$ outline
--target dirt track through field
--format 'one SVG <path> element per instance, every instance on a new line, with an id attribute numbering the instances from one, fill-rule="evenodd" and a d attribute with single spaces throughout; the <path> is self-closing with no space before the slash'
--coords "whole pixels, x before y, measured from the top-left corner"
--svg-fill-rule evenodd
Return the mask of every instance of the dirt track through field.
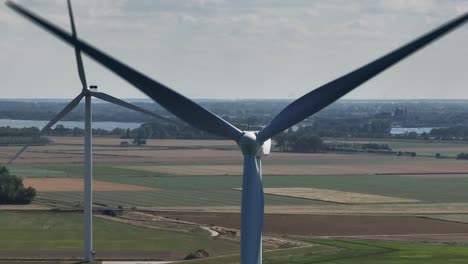
<path id="1" fill-rule="evenodd" d="M 84 187 L 83 183 L 83 179 L 77 178 L 28 178 L 23 180 L 25 186 L 31 186 L 39 192 L 82 192 Z M 158 189 L 149 187 L 133 185 L 115 183 L 93 180 L 93 191 L 157 191 Z"/>

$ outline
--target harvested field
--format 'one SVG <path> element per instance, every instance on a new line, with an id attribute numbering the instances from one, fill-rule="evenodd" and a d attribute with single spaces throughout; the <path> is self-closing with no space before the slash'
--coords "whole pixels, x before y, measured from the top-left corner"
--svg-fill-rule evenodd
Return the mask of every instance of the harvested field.
<path id="1" fill-rule="evenodd" d="M 290 215 L 299 214 L 322 215 L 371 215 L 375 214 L 396 215 L 447 214 L 468 214 L 468 203 L 417 203 L 413 204 L 363 204 L 347 205 L 341 204 L 319 205 L 275 205 L 265 206 L 265 214 L 277 214 Z M 240 212 L 240 206 L 180 206 L 174 207 L 139 207 L 143 209 L 159 211 L 185 212 L 224 213 L 236 213 Z"/>
<path id="2" fill-rule="evenodd" d="M 299 198 L 317 200 L 337 203 L 352 204 L 361 204 L 384 203 L 411 203 L 418 202 L 418 200 L 401 198 L 367 194 L 359 193 L 347 192 L 332 190 L 312 188 L 305 188 L 295 187 L 293 188 L 264 188 L 264 193 L 269 194 L 282 196 Z"/>
<path id="3" fill-rule="evenodd" d="M 207 163 L 240 163 L 242 160 L 242 154 L 238 151 L 231 151 L 203 149 L 196 150 L 192 149 L 180 150 L 135 149 L 127 149 L 120 148 L 116 149 L 101 149 L 95 150 L 93 154 L 96 162 L 130 163 L 158 162 L 185 163 L 198 163 L 202 162 Z M 51 163 L 52 160 L 55 163 L 75 163 L 83 161 L 83 153 L 80 151 L 63 152 L 59 151 L 42 152 L 38 151 L 29 151 L 22 154 L 14 163 L 19 164 Z M 7 155 L 3 158 L 4 162 L 8 161 L 14 154 L 12 151 L 11 154 Z"/>
<path id="4" fill-rule="evenodd" d="M 0 211 L 23 211 L 21 210 L 28 211 L 32 211 L 36 210 L 39 211 L 48 210 L 49 208 L 48 206 L 40 204 L 32 203 L 31 204 L 19 205 L 3 205 L 5 204 L 0 205 Z"/>
<path id="5" fill-rule="evenodd" d="M 175 140 L 167 139 L 162 140 L 158 139 L 147 139 L 146 146 L 153 146 L 176 147 L 181 147 L 188 146 L 186 147 L 197 146 L 236 146 L 236 142 L 229 140 L 193 140 L 173 139 Z M 77 144 L 82 145 L 83 143 L 83 137 L 61 137 L 53 136 L 48 138 L 53 141 L 54 144 L 73 145 Z M 94 144 L 98 145 L 119 146 L 121 141 L 126 141 L 125 139 L 121 139 L 117 137 L 114 138 L 110 137 L 99 137 L 95 136 L 93 139 Z"/>
<path id="6" fill-rule="evenodd" d="M 307 165 L 303 164 L 279 165 L 274 165 L 268 164 L 263 167 L 263 175 L 334 175 L 379 174 L 432 173 L 468 173 L 468 164 L 419 164 L 414 164 L 332 164 L 328 165 L 314 164 Z M 239 165 L 181 165 L 177 166 L 126 166 L 121 168 L 140 170 L 176 175 L 242 175 L 242 167 Z M 202 157 L 198 157 L 193 159 L 196 160 Z"/>
<path id="7" fill-rule="evenodd" d="M 224 150 L 198 149 L 169 150 L 147 149 L 120 149 L 116 150 L 105 150 L 97 151 L 96 154 L 103 155 L 128 156 L 147 157 L 169 158 L 176 159 L 172 161 L 186 160 L 184 158 L 194 158 L 196 159 L 205 158 L 205 162 L 207 158 L 226 158 L 233 159 L 238 158 L 239 160 L 242 158 L 242 154 L 238 151 Z"/>
<path id="8" fill-rule="evenodd" d="M 242 169 L 241 165 L 209 165 L 189 166 L 177 165 L 175 166 L 125 166 L 120 168 L 138 170 L 168 174 L 173 175 L 184 175 L 188 176 L 197 175 L 205 175 L 209 176 L 224 175 L 242 175 Z"/>
<path id="9" fill-rule="evenodd" d="M 389 173 L 393 172 L 402 173 L 443 172 L 467 172 L 468 164 L 455 160 L 438 159 L 417 157 L 413 158 L 384 155 L 363 154 L 303 153 L 284 153 L 276 152 L 264 159 L 266 174 L 276 174 L 278 166 L 267 169 L 271 166 L 282 165 L 281 174 L 289 175 L 294 174 L 303 175 L 305 170 L 314 172 L 311 174 L 348 174 Z M 242 163 L 242 154 L 237 150 L 195 149 L 158 149 L 150 147 L 134 147 L 124 148 L 112 146 L 105 147 L 101 146 L 94 146 L 94 157 L 97 163 L 157 163 L 215 165 L 226 164 L 230 165 Z M 14 162 L 17 164 L 56 163 L 75 163 L 82 162 L 83 156 L 82 145 L 51 145 L 32 147 Z M 16 153 L 17 147 L 1 147 L 0 152 L 0 161 L 6 162 Z M 222 143 L 214 140 L 204 142 L 208 146 Z M 162 145 L 174 145 L 175 143 L 160 140 Z M 233 172 L 227 172 L 228 174 L 237 173 L 238 169 Z M 307 166 L 296 168 L 296 165 Z"/>
<path id="10" fill-rule="evenodd" d="M 23 181 L 25 186 L 31 186 L 35 188 L 38 192 L 79 192 L 83 191 L 83 179 L 77 178 L 28 178 Z M 93 180 L 93 191 L 155 191 L 159 189 L 149 187 L 133 185 L 115 183 Z"/>
<path id="11" fill-rule="evenodd" d="M 441 221 L 411 216 L 367 216 L 345 215 L 300 215 L 266 214 L 264 222 L 264 232 L 269 233 L 290 234 L 312 236 L 346 236 L 369 235 L 397 235 L 420 234 L 451 234 L 468 233 L 468 224 Z M 166 212 L 162 213 L 157 213 L 164 216 L 202 224 L 212 225 L 238 229 L 240 228 L 240 215 L 229 213 L 173 213 Z"/>
<path id="12" fill-rule="evenodd" d="M 413 147 L 404 148 L 406 147 L 396 148 L 392 150 L 399 151 L 406 151 L 425 152 L 433 152 L 435 153 L 440 152 L 440 153 L 449 152 L 457 153 L 464 152 L 468 152 L 468 146 L 464 145 L 462 145 L 458 147 L 433 147 L 430 145 L 427 146 Z"/>

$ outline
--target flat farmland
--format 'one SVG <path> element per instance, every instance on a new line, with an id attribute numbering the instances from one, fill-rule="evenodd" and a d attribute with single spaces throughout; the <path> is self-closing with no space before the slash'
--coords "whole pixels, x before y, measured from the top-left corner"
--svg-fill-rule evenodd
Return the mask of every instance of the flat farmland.
<path id="1" fill-rule="evenodd" d="M 401 263 L 410 264 L 423 263 L 427 264 L 458 263 L 465 263 L 468 255 L 466 246 L 461 246 L 420 243 L 388 242 L 369 240 L 315 239 L 307 238 L 305 241 L 321 245 L 323 248 L 314 246 L 292 249 L 265 252 L 264 257 L 264 262 L 271 264 L 296 263 L 296 264 L 315 263 L 325 263 L 329 264 L 333 263 L 348 264 L 390 264 Z M 189 262 L 196 264 L 216 264 L 220 263 L 231 264 L 240 264 L 239 256 L 227 256 L 222 258 L 197 260 Z M 334 251 L 329 248 L 326 250 L 323 246 L 334 247 Z"/>
<path id="2" fill-rule="evenodd" d="M 269 233 L 290 234 L 308 236 L 350 236 L 395 235 L 438 234 L 468 234 L 468 224 L 440 221 L 426 218 L 411 216 L 380 216 L 336 215 L 320 215 L 296 214 L 292 215 L 276 214 L 266 214 L 264 220 L 264 232 Z M 159 212 L 157 213 L 170 218 L 176 218 L 196 223 L 240 229 L 240 214 L 236 213 L 219 213 Z"/>
<path id="3" fill-rule="evenodd" d="M 213 255 L 231 254 L 238 251 L 238 244 L 234 242 L 211 239 L 207 233 L 183 233 L 149 229 L 115 222 L 95 217 L 94 222 L 94 243 L 98 258 L 109 258 L 126 259 L 131 258 L 172 259 L 181 259 L 189 253 L 200 248 L 204 248 Z M 46 259 L 69 258 L 82 257 L 82 216 L 77 214 L 27 213 L 1 213 L 0 218 L 0 231 L 2 235 L 0 242 L 0 258 L 9 258 L 24 259 L 42 257 Z"/>
<path id="4" fill-rule="evenodd" d="M 363 144 L 367 143 L 371 143 L 388 144 L 393 150 L 398 151 L 404 151 L 415 152 L 420 155 L 424 155 L 433 156 L 437 153 L 439 153 L 446 156 L 453 157 L 462 152 L 468 152 L 468 143 L 464 142 L 449 142 L 429 140 L 409 140 L 387 139 L 361 139 L 339 140 L 329 139 L 325 142 L 334 142 L 359 143 Z"/>
<path id="5" fill-rule="evenodd" d="M 150 191 L 95 191 L 93 194 L 94 204 L 103 205 L 114 208 L 121 206 L 125 208 L 155 208 L 198 207 L 221 206 L 238 206 L 241 201 L 241 196 L 240 192 L 232 190 L 207 190 L 203 191 L 195 190 L 167 190 Z M 39 192 L 36 201 L 52 202 L 60 206 L 73 206 L 81 204 L 83 200 L 83 192 Z M 272 205 L 313 205 L 322 204 L 324 202 L 307 200 L 290 197 L 271 196 L 267 195 L 266 202 Z"/>
<path id="6" fill-rule="evenodd" d="M 226 144 L 230 141 L 182 140 L 155 140 L 150 146 L 136 147 L 119 147 L 120 139 L 112 138 L 95 138 L 99 144 L 95 149 L 94 177 L 96 181 L 154 188 L 159 191 L 95 191 L 95 202 L 112 206 L 172 207 L 199 206 L 234 206 L 240 204 L 240 192 L 233 190 L 241 187 L 241 172 L 242 154 L 237 150 L 227 150 L 226 146 L 236 147 L 234 143 Z M 468 162 L 459 160 L 385 155 L 323 153 L 319 154 L 297 153 L 273 153 L 264 159 L 264 187 L 269 188 L 309 188 L 389 197 L 412 200 L 416 203 L 468 203 L 468 194 L 465 187 L 468 183 Z M 28 178 L 82 178 L 83 172 L 81 138 L 66 138 L 54 137 L 54 145 L 33 147 L 19 162 L 8 166 L 12 173 Z M 267 206 L 296 205 L 325 205 L 328 203 L 304 199 L 300 197 L 286 197 L 266 194 L 266 202 Z M 45 200 L 53 199 L 70 204 L 74 204 L 81 199 L 81 192 L 60 192 L 40 191 L 39 197 Z M 12 147 L 1 147 L 1 153 L 14 152 Z M 201 145 L 210 146 L 205 149 Z"/>
<path id="7" fill-rule="evenodd" d="M 436 178 L 419 178 L 412 175 L 314 175 L 310 176 L 298 175 L 288 175 L 284 176 L 264 176 L 264 188 L 307 188 L 392 197 L 396 199 L 407 199 L 420 201 L 404 205 L 411 210 L 397 209 L 397 211 L 409 213 L 413 210 L 418 212 L 418 206 L 425 204 L 434 204 L 434 209 L 439 204 L 456 203 L 460 204 L 468 203 L 468 193 L 466 189 L 468 178 L 449 175 Z M 237 176 L 103 176 L 98 176 L 94 179 L 103 182 L 117 183 L 155 188 L 159 191 L 141 191 L 137 192 L 123 191 L 94 192 L 95 202 L 115 207 L 119 205 L 133 207 L 176 207 L 205 206 L 209 207 L 224 206 L 236 206 L 240 205 L 241 192 L 234 189 L 241 187 L 241 177 Z M 265 194 L 265 202 L 267 206 L 285 205 L 289 206 L 330 205 L 328 202 L 305 199 L 298 197 L 288 197 L 276 195 Z M 39 197 L 63 202 L 67 201 L 73 204 L 82 200 L 80 192 L 39 192 Z M 349 213 L 352 208 L 347 205 L 343 207 L 336 207 L 334 211 L 344 210 Z M 458 206 L 456 210 L 443 212 L 460 212 Z M 373 208 L 366 211 L 368 213 L 377 208 Z"/>
<path id="8" fill-rule="evenodd" d="M 274 214 L 293 215 L 297 214 L 318 215 L 405 215 L 411 216 L 418 215 L 426 215 L 430 216 L 436 214 L 468 214 L 468 203 L 417 203 L 413 204 L 353 204 L 349 205 L 337 204 L 303 205 L 265 205 L 265 214 Z M 240 213 L 240 205 L 236 206 L 202 206 L 196 207 L 192 206 L 180 207 L 159 207 L 141 208 L 156 211 L 187 212 L 224 213 Z"/>
<path id="9" fill-rule="evenodd" d="M 411 203 L 420 202 L 417 200 L 392 197 L 386 196 L 357 193 L 323 189 L 311 188 L 293 187 L 291 188 L 264 188 L 264 193 L 274 195 L 289 197 L 294 197 L 313 200 L 318 200 L 328 202 L 340 203 L 347 204 L 356 204 L 389 203 Z"/>
<path id="10" fill-rule="evenodd" d="M 460 160 L 366 154 L 304 153 L 273 153 L 264 159 L 265 213 L 265 232 L 271 235 L 299 235 L 303 237 L 348 237 L 381 240 L 468 242 L 468 224 L 454 222 L 454 215 L 468 215 L 468 163 Z M 141 147 L 119 147 L 121 139 L 96 138 L 94 170 L 94 204 L 100 208 L 136 208 L 205 225 L 214 224 L 238 229 L 241 198 L 242 179 L 241 174 L 242 157 L 235 144 L 228 141 L 172 141 L 160 140 Z M 25 178 L 26 185 L 36 185 L 38 192 L 36 203 L 63 208 L 81 208 L 83 198 L 82 187 L 82 138 L 55 138 L 53 145 L 33 147 L 19 162 L 8 166 L 12 172 Z M 99 256 L 110 256 L 121 259 L 138 255 L 152 258 L 177 259 L 201 247 L 216 256 L 238 253 L 238 243 L 208 238 L 206 232 L 183 233 L 152 230 L 121 224 L 117 227 L 107 227 L 118 223 L 96 218 L 96 249 Z M 0 233 L 16 240 L 18 251 L 7 247 L 0 251 L 0 258 L 28 252 L 36 256 L 81 256 L 81 215 L 59 215 L 51 220 L 26 213 L 21 221 L 12 216 L 8 223 L 0 221 Z M 270 255 L 272 263 L 293 263 L 284 256 L 310 260 L 313 251 L 313 259 L 331 261 L 342 255 L 355 256 L 356 251 L 334 246 L 324 247 L 314 245 L 310 247 L 265 252 L 266 260 Z M 37 223 L 24 223 L 34 229 L 12 230 L 11 223 L 25 221 L 32 215 L 30 221 L 43 220 Z M 15 153 L 16 146 L 0 149 L 0 158 L 4 159 Z M 214 258 L 198 263 L 238 263 L 236 255 L 225 258 L 235 259 L 231 262 Z M 43 240 L 56 242 L 59 246 L 51 244 L 35 249 L 35 243 Z M 65 234 L 64 238 L 58 237 L 59 230 Z M 383 250 L 377 245 L 373 250 Z M 429 219 L 438 215 L 441 219 Z M 1 213 L 0 220 L 7 214 Z M 113 241 L 109 245 L 103 241 Z"/>
<path id="11" fill-rule="evenodd" d="M 436 164 L 428 164 L 422 163 L 418 164 L 416 160 L 416 164 L 331 164 L 294 164 L 289 165 L 283 164 L 271 164 L 265 163 L 263 170 L 263 175 L 335 175 L 339 174 L 344 175 L 369 174 L 412 174 L 421 173 L 419 174 L 434 173 L 442 174 L 463 173 L 468 172 L 468 163 Z M 142 166 L 122 166 L 123 169 L 140 170 L 162 174 L 171 175 L 242 175 L 242 165 L 191 165 L 165 166 L 161 165 L 151 166 L 146 165 Z"/>
<path id="12" fill-rule="evenodd" d="M 28 178 L 23 180 L 24 187 L 28 187 L 30 186 L 36 189 L 37 192 L 72 192 L 83 191 L 84 187 L 83 179 L 75 178 Z M 92 184 L 93 188 L 93 191 L 99 192 L 106 191 L 157 191 L 157 189 L 149 187 L 125 184 L 113 183 L 93 180 Z"/>
<path id="13" fill-rule="evenodd" d="M 468 192 L 465 191 L 468 184 L 468 178 L 449 175 L 437 178 L 419 178 L 409 175 L 314 175 L 310 176 L 296 175 L 286 175 L 284 176 L 264 176 L 264 188 L 292 188 L 296 187 L 307 188 L 314 188 L 339 191 L 386 196 L 399 198 L 412 199 L 427 203 L 462 202 L 468 202 Z M 167 176 L 145 177 L 99 177 L 98 180 L 137 185 L 148 186 L 176 192 L 201 191 L 201 199 L 205 194 L 220 192 L 233 192 L 233 188 L 241 188 L 241 177 L 235 176 Z M 292 198 L 288 201 L 298 201 L 303 200 L 298 198 Z M 268 204 L 270 195 L 266 195 L 266 203 Z M 301 201 L 301 205 L 305 202 Z"/>
<path id="14" fill-rule="evenodd" d="M 146 146 L 152 146 L 175 147 L 183 147 L 206 146 L 236 146 L 236 143 L 230 140 L 191 140 L 169 139 L 160 140 L 158 139 L 147 139 L 147 143 Z M 64 145 L 83 145 L 83 138 L 79 137 L 62 137 L 52 136 L 48 138 L 55 144 Z M 102 146 L 119 146 L 121 141 L 129 141 L 129 139 L 121 139 L 117 137 L 102 137 L 95 136 L 93 139 L 94 144 Z"/>

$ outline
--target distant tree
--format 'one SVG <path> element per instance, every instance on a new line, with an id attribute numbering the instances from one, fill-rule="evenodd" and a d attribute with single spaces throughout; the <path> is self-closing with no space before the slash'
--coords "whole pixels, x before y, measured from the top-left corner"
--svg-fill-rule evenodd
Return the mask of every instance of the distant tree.
<path id="1" fill-rule="evenodd" d="M 36 195 L 36 190 L 31 187 L 25 188 L 23 184 L 23 180 L 19 177 L 10 174 L 7 168 L 1 165 L 0 170 L 0 204 L 29 204 Z"/>
<path id="2" fill-rule="evenodd" d="M 283 152 L 287 151 L 287 137 L 288 139 L 287 133 L 281 133 L 277 135 L 272 139 L 276 142 L 276 143 L 275 147 L 279 149 L 282 153 Z"/>
<path id="3" fill-rule="evenodd" d="M 441 154 L 440 153 L 436 153 L 435 156 L 435 158 L 441 158 Z"/>
<path id="4" fill-rule="evenodd" d="M 421 134 L 421 138 L 423 138 L 425 140 L 429 140 L 430 139 L 430 135 L 428 133 L 424 132 Z"/>
<path id="5" fill-rule="evenodd" d="M 290 147 L 290 151 L 295 152 L 301 152 L 305 153 L 310 152 L 318 152 L 322 151 L 323 147 L 323 141 L 317 136 L 305 134 L 301 134 L 300 132 L 296 132 L 291 135 L 288 140 L 288 144 Z"/>
<path id="6" fill-rule="evenodd" d="M 146 139 L 142 139 L 142 138 L 137 137 L 133 140 L 133 144 L 140 146 L 145 145 L 146 143 Z"/>
<path id="7" fill-rule="evenodd" d="M 131 131 L 130 129 L 126 129 L 124 134 L 119 138 L 124 139 L 130 139 L 132 138 Z"/>

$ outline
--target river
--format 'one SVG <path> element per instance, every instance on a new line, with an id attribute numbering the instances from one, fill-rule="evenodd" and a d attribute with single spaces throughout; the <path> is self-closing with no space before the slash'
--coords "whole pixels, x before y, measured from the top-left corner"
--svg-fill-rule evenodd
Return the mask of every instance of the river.
<path id="1" fill-rule="evenodd" d="M 30 120 L 18 120 L 4 119 L 0 119 L 0 127 L 4 127 L 9 126 L 14 128 L 35 127 L 41 129 L 50 121 Z M 92 127 L 95 129 L 102 129 L 110 131 L 116 128 L 129 129 L 134 129 L 140 126 L 142 123 L 130 122 L 117 122 L 109 121 L 101 122 L 103 121 L 92 122 Z M 84 121 L 59 121 L 56 125 L 60 124 L 67 128 L 72 128 L 76 127 L 84 129 Z"/>

